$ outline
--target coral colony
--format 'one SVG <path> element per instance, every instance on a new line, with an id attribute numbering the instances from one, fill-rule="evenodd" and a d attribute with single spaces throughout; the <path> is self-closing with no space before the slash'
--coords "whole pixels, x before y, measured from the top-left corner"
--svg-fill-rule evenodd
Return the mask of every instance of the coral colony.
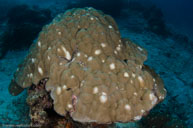
<path id="1" fill-rule="evenodd" d="M 118 29 L 118 27 L 112 17 L 92 8 L 80 8 L 78 9 L 72 9 L 67 11 L 63 14 L 59 14 L 50 24 L 46 25 L 40 33 L 36 43 L 31 46 L 29 53 L 23 62 L 19 66 L 9 87 L 9 90 L 12 95 L 17 95 L 24 90 L 23 89 L 37 84 L 42 80 L 46 78 L 45 88 L 53 101 L 53 108 L 55 112 L 61 116 L 65 116 L 69 113 L 70 117 L 75 121 L 82 123 L 93 123 L 104 124 L 116 122 L 128 122 L 140 120 L 145 115 L 157 104 L 165 98 L 166 94 L 162 80 L 154 71 L 147 66 L 143 64 L 147 57 L 147 53 L 145 49 L 133 43 L 128 39 L 122 38 Z"/>

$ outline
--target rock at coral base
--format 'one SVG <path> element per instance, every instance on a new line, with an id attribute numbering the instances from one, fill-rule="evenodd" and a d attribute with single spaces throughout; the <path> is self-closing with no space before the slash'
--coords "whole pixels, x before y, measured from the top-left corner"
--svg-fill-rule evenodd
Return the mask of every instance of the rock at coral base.
<path id="1" fill-rule="evenodd" d="M 30 109 L 31 126 L 46 127 L 56 127 L 76 128 L 107 128 L 112 127 L 115 125 L 113 124 L 104 124 L 89 123 L 83 124 L 75 121 L 71 118 L 69 114 L 68 114 L 64 117 L 65 116 L 61 116 L 56 113 L 53 108 L 53 101 L 50 96 L 49 92 L 46 91 L 45 88 L 46 83 L 48 79 L 49 78 L 44 78 L 46 79 L 42 79 L 37 85 L 32 85 L 28 90 L 27 104 L 29 105 Z"/>

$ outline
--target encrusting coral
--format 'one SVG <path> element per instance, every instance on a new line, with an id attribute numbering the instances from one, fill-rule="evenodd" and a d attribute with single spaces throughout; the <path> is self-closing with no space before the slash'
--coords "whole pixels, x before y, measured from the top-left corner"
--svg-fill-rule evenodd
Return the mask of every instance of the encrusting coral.
<path id="1" fill-rule="evenodd" d="M 29 87 L 33 84 L 37 85 L 39 81 L 45 78 L 49 78 L 45 86 L 53 101 L 54 110 L 60 115 L 65 116 L 68 112 L 73 120 L 83 123 L 95 123 L 102 124 L 116 122 L 124 122 L 137 121 L 158 103 L 164 99 L 166 94 L 162 81 L 156 73 L 143 63 L 147 58 L 147 54 L 146 50 L 127 39 L 122 39 L 120 33 L 116 24 L 112 17 L 92 8 L 72 9 L 67 11 L 63 14 L 59 14 L 49 25 L 45 26 L 40 33 L 36 43 L 31 46 L 29 53 L 23 62 L 18 68 L 10 85 L 9 90 L 12 95 L 17 95 L 25 88 Z"/>

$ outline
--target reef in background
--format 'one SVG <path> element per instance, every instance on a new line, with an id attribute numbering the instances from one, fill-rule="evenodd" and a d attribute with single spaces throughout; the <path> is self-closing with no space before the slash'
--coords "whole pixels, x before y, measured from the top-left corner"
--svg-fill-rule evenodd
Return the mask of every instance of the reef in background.
<path id="1" fill-rule="evenodd" d="M 0 58 L 4 57 L 4 55 L 8 52 L 6 51 L 17 50 L 28 49 L 33 42 L 36 38 L 44 25 L 50 21 L 51 17 L 51 13 L 49 9 L 40 9 L 37 7 L 30 7 L 26 5 L 19 5 L 10 9 L 5 17 L 7 21 L 4 31 L 0 37 Z"/>

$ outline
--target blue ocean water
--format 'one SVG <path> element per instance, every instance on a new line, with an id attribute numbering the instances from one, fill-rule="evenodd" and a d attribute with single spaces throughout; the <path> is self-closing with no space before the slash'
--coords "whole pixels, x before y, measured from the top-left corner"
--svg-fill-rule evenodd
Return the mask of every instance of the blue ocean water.
<path id="1" fill-rule="evenodd" d="M 47 24 L 59 13 L 65 12 L 67 9 L 79 7 L 92 7 L 101 10 L 107 14 L 111 15 L 116 21 L 119 27 L 122 37 L 130 38 L 132 41 L 147 49 L 148 53 L 148 59 L 145 63 L 154 69 L 161 77 L 164 81 L 165 86 L 167 90 L 167 96 L 165 100 L 154 108 L 148 115 L 138 122 L 124 124 L 122 123 L 116 123 L 117 128 L 143 127 L 141 128 L 171 128 L 175 127 L 186 128 L 193 128 L 193 43 L 193 0 L 118 0 L 47 0 L 0 0 L 0 80 L 0 127 L 19 126 L 19 125 L 27 127 L 30 121 L 28 113 L 29 113 L 29 109 L 26 103 L 27 92 L 25 91 L 21 94 L 15 97 L 10 95 L 8 91 L 8 86 L 18 65 L 24 58 L 26 56 L 30 46 L 37 37 L 43 26 Z"/>

